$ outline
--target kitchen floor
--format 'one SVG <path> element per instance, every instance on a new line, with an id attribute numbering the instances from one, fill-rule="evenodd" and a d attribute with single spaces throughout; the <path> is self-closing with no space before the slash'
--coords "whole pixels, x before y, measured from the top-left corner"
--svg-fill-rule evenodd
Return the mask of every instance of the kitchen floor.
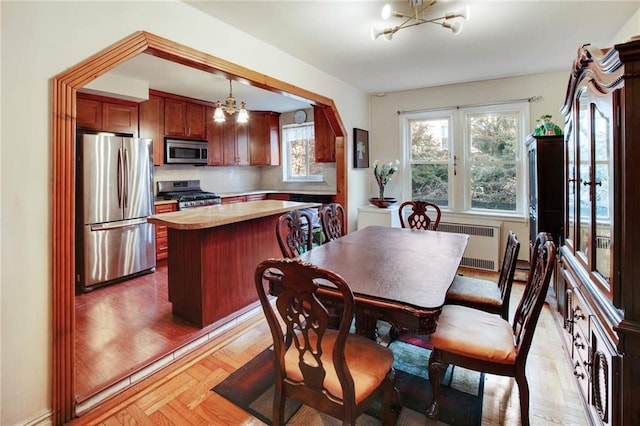
<path id="1" fill-rule="evenodd" d="M 76 328 L 75 363 L 77 400 L 82 401 L 128 376 L 135 371 L 164 356 L 195 339 L 204 335 L 211 330 L 197 328 L 171 313 L 171 305 L 168 301 L 167 270 L 167 261 L 162 261 L 157 264 L 156 272 L 76 296 L 75 322 Z"/>

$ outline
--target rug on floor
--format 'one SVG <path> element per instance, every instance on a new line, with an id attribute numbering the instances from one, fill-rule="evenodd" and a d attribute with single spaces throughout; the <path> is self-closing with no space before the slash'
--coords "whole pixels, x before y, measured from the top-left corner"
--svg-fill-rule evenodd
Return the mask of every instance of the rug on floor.
<path id="1" fill-rule="evenodd" d="M 266 349 L 211 390 L 214 391 L 257 418 L 267 424 L 271 424 L 273 396 L 273 365 L 271 349 Z M 484 375 L 476 372 L 457 367 L 449 367 L 443 379 L 440 415 L 440 421 L 452 425 L 481 425 Z M 394 341 L 389 347 L 393 350 L 395 358 L 394 367 L 396 371 L 396 387 L 399 391 L 404 410 L 408 409 L 423 414 L 432 399 L 431 385 L 428 380 L 427 366 L 430 350 L 400 341 Z M 285 407 L 285 417 L 287 421 L 302 407 L 298 402 L 287 399 Z M 366 414 L 379 419 L 381 404 L 379 400 L 372 404 Z"/>

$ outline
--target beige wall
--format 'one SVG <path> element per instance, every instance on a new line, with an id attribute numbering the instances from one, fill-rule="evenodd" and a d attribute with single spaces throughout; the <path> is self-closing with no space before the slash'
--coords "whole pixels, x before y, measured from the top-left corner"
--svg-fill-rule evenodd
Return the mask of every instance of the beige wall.
<path id="1" fill-rule="evenodd" d="M 486 82 L 389 95 L 384 98 L 370 98 L 372 115 L 368 115 L 368 98 L 364 93 L 263 43 L 217 21 L 178 1 L 136 2 L 0 2 L 1 36 L 1 70 L 0 197 L 2 201 L 0 213 L 0 378 L 0 425 L 46 423 L 50 412 L 51 338 L 51 190 L 51 78 L 100 50 L 141 29 L 220 57 L 331 98 L 336 102 L 349 137 L 349 170 L 350 229 L 354 229 L 358 206 L 365 205 L 370 193 L 371 174 L 369 169 L 352 170 L 351 132 L 354 127 L 370 130 L 371 158 L 396 158 L 399 138 L 397 109 L 421 109 L 445 105 L 475 103 L 540 95 L 545 98 L 542 103 L 532 104 L 531 118 L 550 111 L 556 116 L 566 82 L 566 74 L 530 77 L 519 80 Z M 637 12 L 619 36 L 626 38 L 640 32 L 640 18 Z M 216 42 L 220 33 L 225 34 L 224 41 Z"/>
<path id="2" fill-rule="evenodd" d="M 51 78 L 108 46 L 140 30 L 145 30 L 334 99 L 346 128 L 367 126 L 368 100 L 366 94 L 258 40 L 225 25 L 178 1 L 139 2 L 10 2 L 0 1 L 2 54 L 1 131 L 1 255 L 0 317 L 1 335 L 1 410 L 0 425 L 32 423 L 48 419 L 51 405 L 51 245 L 51 104 Z"/>

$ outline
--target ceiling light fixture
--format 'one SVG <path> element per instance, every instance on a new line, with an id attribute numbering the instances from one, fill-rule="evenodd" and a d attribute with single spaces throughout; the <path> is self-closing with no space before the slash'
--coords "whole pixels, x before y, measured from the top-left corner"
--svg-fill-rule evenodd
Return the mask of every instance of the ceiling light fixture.
<path id="1" fill-rule="evenodd" d="M 232 91 L 232 82 L 230 78 L 229 80 L 230 92 L 228 97 L 227 97 L 224 105 L 219 101 L 216 102 L 216 106 L 214 114 L 214 121 L 218 123 L 222 123 L 226 120 L 225 113 L 232 115 L 238 112 L 237 123 L 247 123 L 249 116 L 245 106 L 245 102 L 240 102 L 240 106 L 238 109 L 236 106 L 236 100 L 233 96 Z"/>
<path id="2" fill-rule="evenodd" d="M 382 18 L 386 20 L 392 16 L 405 19 L 400 25 L 379 29 L 375 27 L 371 29 L 371 36 L 374 41 L 381 36 L 390 41 L 395 33 L 402 29 L 411 27 L 427 23 L 432 23 L 451 30 L 455 34 L 461 33 L 462 25 L 461 21 L 453 19 L 458 18 L 468 19 L 469 11 L 468 6 L 457 12 L 448 13 L 443 16 L 435 18 L 425 18 L 424 11 L 435 4 L 437 0 L 409 0 L 409 3 L 413 9 L 413 14 L 409 15 L 402 12 L 392 11 L 389 4 L 385 5 L 382 10 Z"/>

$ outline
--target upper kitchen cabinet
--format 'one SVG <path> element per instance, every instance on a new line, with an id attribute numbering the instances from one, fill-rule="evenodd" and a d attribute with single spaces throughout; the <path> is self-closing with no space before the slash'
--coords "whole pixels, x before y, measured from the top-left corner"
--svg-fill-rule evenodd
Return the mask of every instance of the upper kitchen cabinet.
<path id="1" fill-rule="evenodd" d="M 78 93 L 76 107 L 77 127 L 81 129 L 99 131 L 105 131 L 130 134 L 136 138 L 138 135 L 138 107 L 136 103 L 117 99 L 107 98 L 99 96 L 82 93 Z"/>
<path id="2" fill-rule="evenodd" d="M 205 111 L 206 125 L 206 130 L 208 145 L 207 165 L 217 166 L 224 165 L 223 148 L 223 131 L 224 123 L 216 123 L 212 118 L 215 111 L 215 107 L 206 107 Z"/>
<path id="3" fill-rule="evenodd" d="M 336 162 L 335 141 L 335 134 L 324 112 L 324 107 L 320 107 L 314 106 L 314 121 L 316 162 Z"/>
<path id="4" fill-rule="evenodd" d="M 206 108 L 204 105 L 179 99 L 165 98 L 164 105 L 164 132 L 165 136 L 198 139 L 206 139 L 206 131 L 205 112 Z"/>
<path id="5" fill-rule="evenodd" d="M 221 127 L 223 165 L 228 165 L 245 166 L 250 164 L 249 159 L 249 150 L 248 127 L 248 123 L 237 123 L 236 120 L 228 118 L 224 123 L 218 123 Z"/>
<path id="6" fill-rule="evenodd" d="M 140 137 L 145 138 L 149 138 L 153 140 L 153 163 L 156 167 L 162 165 L 164 161 L 164 100 L 161 96 L 155 95 L 150 93 L 148 101 L 139 103 Z"/>
<path id="7" fill-rule="evenodd" d="M 249 145 L 250 165 L 255 166 L 270 166 L 279 165 L 280 154 L 279 149 L 280 134 L 279 129 L 279 113 L 272 112 L 252 111 L 250 117 L 248 130 L 249 132 Z"/>

